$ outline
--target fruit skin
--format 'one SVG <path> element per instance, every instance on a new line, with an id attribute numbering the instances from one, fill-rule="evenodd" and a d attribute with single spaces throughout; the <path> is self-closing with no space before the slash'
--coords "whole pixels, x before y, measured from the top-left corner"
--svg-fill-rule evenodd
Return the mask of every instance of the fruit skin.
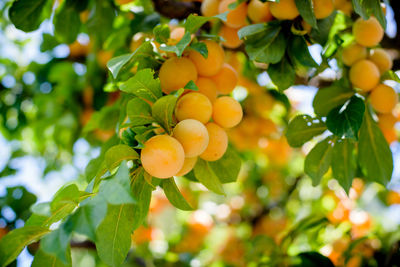
<path id="1" fill-rule="evenodd" d="M 224 63 L 224 64 L 221 69 L 216 75 L 212 77 L 212 79 L 215 83 L 219 92 L 223 94 L 227 94 L 231 93 L 236 86 L 238 82 L 238 75 L 235 69 L 228 64 Z"/>
<path id="2" fill-rule="evenodd" d="M 214 102 L 213 107 L 213 112 L 212 117 L 215 123 L 224 128 L 231 128 L 239 124 L 243 116 L 243 112 L 240 103 L 231 97 L 227 96 L 224 96 L 219 98 Z"/>
<path id="3" fill-rule="evenodd" d="M 217 87 L 215 83 L 212 79 L 205 77 L 199 77 L 197 81 L 196 80 L 196 84 L 199 89 L 199 91 L 198 92 L 207 96 L 211 103 L 213 103 L 217 98 Z"/>
<path id="4" fill-rule="evenodd" d="M 292 20 L 298 16 L 299 16 L 299 12 L 296 6 L 295 1 L 296 0 L 281 0 L 279 3 L 273 2 L 270 3 L 270 10 L 272 15 L 276 18 L 280 20 Z"/>
<path id="5" fill-rule="evenodd" d="M 223 22 L 223 23 L 232 28 L 240 28 L 246 25 L 247 8 L 247 4 L 244 2 L 235 7 L 233 10 L 229 8 L 229 5 L 236 2 L 236 0 L 222 0 L 219 4 L 218 11 L 220 14 L 228 11 L 229 12 L 227 15 L 227 20 Z"/>
<path id="6" fill-rule="evenodd" d="M 223 156 L 227 149 L 228 145 L 228 137 L 226 131 L 215 123 L 211 122 L 210 122 L 205 125 L 208 131 L 209 137 L 209 143 L 206 149 L 200 156 L 203 160 L 210 161 L 215 161 L 219 159 Z"/>
<path id="7" fill-rule="evenodd" d="M 342 59 L 343 63 L 347 66 L 351 66 L 352 65 L 359 60 L 367 58 L 367 49 L 363 46 L 359 45 L 359 44 L 355 42 L 343 48 L 342 55 Z"/>
<path id="8" fill-rule="evenodd" d="M 207 77 L 212 76 L 218 73 L 222 66 L 224 61 L 224 51 L 222 47 L 217 43 L 213 41 L 209 40 L 201 41 L 206 44 L 208 51 L 208 57 L 204 58 L 199 52 L 192 50 L 189 53 L 189 57 L 193 62 L 196 67 L 197 71 L 200 76 L 205 76 Z"/>
<path id="9" fill-rule="evenodd" d="M 212 113 L 212 105 L 209 99 L 204 95 L 200 93 L 195 92 L 191 92 L 182 96 L 178 101 L 175 108 L 175 115 L 178 121 L 181 121 L 187 119 L 194 119 L 199 121 L 204 124 L 210 120 Z"/>
<path id="10" fill-rule="evenodd" d="M 207 130 L 205 126 L 200 122 L 196 120 L 192 119 L 187 119 L 179 122 L 175 127 L 173 131 L 173 137 L 177 139 L 181 144 L 184 149 L 185 153 L 185 157 L 195 157 L 199 155 L 204 152 L 207 147 L 209 142 L 209 138 Z"/>
<path id="11" fill-rule="evenodd" d="M 389 114 L 379 114 L 378 117 L 378 126 L 382 129 L 392 129 L 395 125 L 397 121 L 397 118 L 391 113 L 387 113 Z"/>
<path id="12" fill-rule="evenodd" d="M 371 16 L 368 20 L 364 20 L 361 18 L 357 19 L 353 26 L 353 34 L 355 38 L 356 42 L 363 46 L 369 47 L 373 47 L 379 44 L 381 40 L 382 40 L 384 35 L 384 31 L 380 24 L 379 23 L 376 18 Z"/>
<path id="13" fill-rule="evenodd" d="M 185 157 L 184 150 L 181 144 L 174 138 L 170 136 L 166 135 L 158 135 L 151 138 L 145 142 L 144 147 L 141 152 L 141 161 L 144 169 L 151 175 L 158 178 L 167 178 L 171 177 L 175 175 L 182 169 L 184 162 Z"/>
<path id="14" fill-rule="evenodd" d="M 179 58 L 177 57 L 173 57 L 164 62 L 161 67 L 159 73 L 159 77 L 161 85 L 162 91 L 167 94 L 180 89 L 184 87 L 189 81 L 196 81 L 198 76 L 197 74 L 197 70 L 195 66 L 192 61 L 187 58 L 183 57 Z"/>
<path id="15" fill-rule="evenodd" d="M 221 36 L 226 41 L 222 42 L 222 43 L 225 47 L 233 49 L 239 47 L 243 42 L 244 41 L 240 40 L 238 34 L 237 35 L 238 29 L 232 28 L 228 26 L 224 25 L 223 24 L 219 32 L 219 36 Z"/>
<path id="16" fill-rule="evenodd" d="M 380 73 L 378 68 L 372 61 L 365 59 L 357 61 L 351 68 L 349 74 L 351 83 L 356 87 L 366 92 L 370 91 L 378 85 L 380 77 Z"/>
<path id="17" fill-rule="evenodd" d="M 371 104 L 372 106 L 377 112 L 382 113 L 390 113 L 395 107 L 398 102 L 398 96 L 395 90 L 391 87 L 384 84 L 380 84 L 375 88 L 374 88 L 370 95 Z"/>
<path id="18" fill-rule="evenodd" d="M 334 10 L 334 5 L 333 0 L 313 0 L 313 4 L 314 14 L 317 20 L 318 19 L 322 19 L 327 17 L 331 15 Z"/>
<path id="19" fill-rule="evenodd" d="M 171 29 L 170 36 L 170 40 L 169 45 L 174 45 L 178 43 L 181 40 L 185 33 L 185 29 L 182 27 L 177 27 L 172 30 Z"/>
<path id="20" fill-rule="evenodd" d="M 202 15 L 210 17 L 218 14 L 219 0 L 203 0 L 202 4 L 201 5 L 201 11 Z"/>
<path id="21" fill-rule="evenodd" d="M 264 3 L 259 0 L 251 0 L 248 6 L 247 14 L 250 19 L 253 23 L 258 23 L 272 21 L 273 17 L 270 11 L 269 4 L 268 2 L 264 2 Z"/>
<path id="22" fill-rule="evenodd" d="M 194 167 L 197 162 L 198 157 L 194 157 L 192 158 L 186 157 L 184 161 L 184 163 L 182 169 L 174 176 L 183 176 L 190 172 Z"/>
<path id="23" fill-rule="evenodd" d="M 391 57 L 385 50 L 381 48 L 377 48 L 377 49 L 372 50 L 371 54 L 369 58 L 372 62 L 374 62 L 380 71 L 381 74 L 391 69 L 393 65 L 393 62 Z"/>

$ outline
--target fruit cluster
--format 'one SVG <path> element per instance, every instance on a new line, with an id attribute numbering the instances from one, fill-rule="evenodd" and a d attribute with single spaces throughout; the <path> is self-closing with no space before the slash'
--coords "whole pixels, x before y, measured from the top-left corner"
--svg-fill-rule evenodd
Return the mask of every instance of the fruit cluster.
<path id="1" fill-rule="evenodd" d="M 354 88 L 360 89 L 363 94 L 369 94 L 369 99 L 372 106 L 378 114 L 379 122 L 379 126 L 384 134 L 386 139 L 390 143 L 396 140 L 396 134 L 394 128 L 397 118 L 393 115 L 393 111 L 398 101 L 398 96 L 395 89 L 381 82 L 381 75 L 390 70 L 393 64 L 391 57 L 384 49 L 375 47 L 381 42 L 385 32 L 375 17 L 370 17 L 367 21 L 360 18 L 353 24 L 353 33 L 355 41 L 343 49 L 342 54 L 342 60 L 345 65 L 350 67 L 349 78 Z"/>
<path id="2" fill-rule="evenodd" d="M 239 102 L 227 95 L 236 87 L 238 79 L 236 70 L 224 61 L 225 57 L 223 48 L 216 42 L 209 40 L 204 40 L 208 53 L 207 58 L 194 50 L 185 51 L 182 57 L 170 56 L 162 65 L 159 71 L 159 77 L 162 91 L 166 94 L 170 94 L 186 86 L 191 80 L 198 87 L 198 91 L 187 89 L 178 99 L 175 108 L 174 115 L 177 122 L 170 135 L 157 135 L 151 138 L 145 143 L 141 153 L 141 161 L 144 169 L 151 175 L 158 178 L 168 178 L 174 176 L 182 176 L 188 173 L 194 168 L 198 157 L 207 161 L 215 161 L 221 158 L 227 150 L 228 144 L 228 137 L 225 129 L 234 127 L 241 121 L 243 114 L 242 108 Z M 177 27 L 171 34 L 175 41 L 183 37 L 177 33 Z"/>

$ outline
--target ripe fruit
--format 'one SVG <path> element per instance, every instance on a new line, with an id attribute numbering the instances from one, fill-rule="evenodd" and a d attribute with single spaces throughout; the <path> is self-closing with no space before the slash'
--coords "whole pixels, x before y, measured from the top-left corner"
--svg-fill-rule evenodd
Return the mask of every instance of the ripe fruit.
<path id="1" fill-rule="evenodd" d="M 381 129 L 392 129 L 396 123 L 397 122 L 397 118 L 391 113 L 387 113 L 389 114 L 379 114 L 378 117 L 378 124 Z"/>
<path id="2" fill-rule="evenodd" d="M 198 157 L 194 157 L 192 158 L 186 157 L 184 161 L 184 163 L 182 169 L 174 176 L 183 176 L 190 172 L 194 167 L 197 161 Z"/>
<path id="3" fill-rule="evenodd" d="M 371 56 L 368 58 L 373 62 L 374 62 L 379 69 L 381 74 L 391 69 L 393 65 L 393 62 L 391 57 L 385 50 L 381 48 L 377 48 L 377 49 L 372 50 Z"/>
<path id="4" fill-rule="evenodd" d="M 141 161 L 144 169 L 151 175 L 158 178 L 168 178 L 173 176 L 181 170 L 183 166 L 185 157 L 184 150 L 181 144 L 174 138 L 167 135 L 158 135 L 151 138 L 145 142 L 144 147 L 141 152 Z"/>
<path id="5" fill-rule="evenodd" d="M 215 83 L 212 79 L 204 77 L 199 77 L 197 81 L 196 80 L 196 84 L 199 89 L 199 91 L 198 92 L 207 96 L 211 103 L 213 103 L 217 98 L 217 87 Z"/>
<path id="6" fill-rule="evenodd" d="M 379 82 L 380 77 L 380 73 L 378 68 L 373 62 L 369 60 L 364 59 L 360 60 L 353 65 L 350 70 L 350 80 L 353 85 L 354 86 L 364 91 L 369 91 L 376 87 Z"/>
<path id="7" fill-rule="evenodd" d="M 247 14 L 250 19 L 253 23 L 258 23 L 271 21 L 273 19 L 272 15 L 270 11 L 269 4 L 268 2 L 264 2 L 264 3 L 259 0 L 251 0 L 248 6 Z"/>
<path id="8" fill-rule="evenodd" d="M 332 0 L 313 0 L 313 6 L 315 17 L 318 19 L 322 19 L 327 17 L 332 14 L 332 13 L 334 10 L 334 4 Z"/>
<path id="9" fill-rule="evenodd" d="M 217 15 L 218 13 L 219 0 L 203 0 L 202 4 L 201 5 L 201 13 L 205 16 L 209 17 Z"/>
<path id="10" fill-rule="evenodd" d="M 357 19 L 353 26 L 353 34 L 357 43 L 364 46 L 368 47 L 372 47 L 377 45 L 382 39 L 384 34 L 384 30 L 383 29 L 379 23 L 376 18 L 371 16 L 368 20 L 364 20 L 361 18 Z"/>
<path id="11" fill-rule="evenodd" d="M 170 40 L 169 44 L 172 45 L 174 45 L 178 43 L 182 38 L 184 36 L 185 30 L 183 27 L 177 27 L 172 30 L 171 29 L 170 36 Z"/>
<path id="12" fill-rule="evenodd" d="M 225 25 L 222 25 L 220 30 L 219 32 L 219 36 L 221 36 L 225 41 L 221 43 L 225 46 L 225 47 L 233 49 L 238 47 L 242 44 L 242 40 L 240 40 L 237 31 L 238 33 L 238 29 L 232 28 Z"/>
<path id="13" fill-rule="evenodd" d="M 209 143 L 206 149 L 200 156 L 203 159 L 209 161 L 215 161 L 219 159 L 223 156 L 227 149 L 228 145 L 228 138 L 227 134 L 224 129 L 214 123 L 210 122 L 206 124 L 206 127 L 208 131 L 209 137 Z"/>
<path id="14" fill-rule="evenodd" d="M 194 119 L 199 121 L 204 124 L 210 120 L 212 112 L 212 105 L 209 99 L 204 95 L 200 93 L 195 92 L 191 92 L 182 96 L 178 101 L 176 105 L 175 111 L 175 115 L 178 121 L 181 121 L 187 119 Z"/>
<path id="15" fill-rule="evenodd" d="M 398 102 L 398 96 L 395 90 L 391 87 L 384 84 L 380 84 L 371 92 L 370 97 L 372 107 L 378 112 L 381 113 L 390 113 L 395 107 Z"/>
<path id="16" fill-rule="evenodd" d="M 343 63 L 347 66 L 351 66 L 352 65 L 356 62 L 367 57 L 367 49 L 363 46 L 359 45 L 359 44 L 355 42 L 343 48 L 342 55 L 342 59 Z"/>
<path id="17" fill-rule="evenodd" d="M 196 120 L 192 119 L 187 119 L 179 122 L 175 127 L 173 131 L 173 137 L 177 139 L 181 144 L 185 152 L 185 157 L 195 157 L 199 155 L 204 152 L 207 147 L 209 140 L 208 132 L 205 126 L 200 122 Z"/>
<path id="18" fill-rule="evenodd" d="M 279 3 L 273 2 L 270 3 L 270 11 L 274 17 L 280 20 L 292 20 L 298 16 L 299 12 L 296 6 L 295 1 L 296 0 L 281 0 Z"/>
<path id="19" fill-rule="evenodd" d="M 247 4 L 244 2 L 236 6 L 233 10 L 229 8 L 229 5 L 234 3 L 237 1 L 235 0 L 222 0 L 219 4 L 218 11 L 220 14 L 229 11 L 226 22 L 223 23 L 227 25 L 228 26 L 234 28 L 240 28 L 246 25 L 247 8 Z"/>
<path id="20" fill-rule="evenodd" d="M 215 123 L 225 128 L 230 128 L 236 126 L 241 120 L 243 116 L 243 112 L 240 103 L 231 97 L 227 96 L 224 96 L 219 98 L 214 102 L 213 106 L 213 110 L 212 117 Z"/>
<path id="21" fill-rule="evenodd" d="M 221 46 L 217 43 L 213 41 L 209 40 L 205 40 L 204 43 L 206 44 L 208 52 L 208 57 L 204 58 L 199 52 L 192 50 L 189 53 L 189 57 L 193 62 L 197 69 L 198 74 L 201 76 L 212 76 L 218 73 L 222 66 L 224 61 L 224 51 Z M 176 74 L 173 74 L 174 78 L 176 77 Z"/>
<path id="22" fill-rule="evenodd" d="M 214 76 L 213 75 L 212 79 L 215 83 L 219 92 L 223 94 L 228 94 L 233 91 L 233 90 L 236 86 L 238 81 L 238 75 L 236 71 L 230 65 L 225 63 L 222 67 L 220 71 Z"/>
<path id="23" fill-rule="evenodd" d="M 184 87 L 189 81 L 197 81 L 197 71 L 195 66 L 192 61 L 187 58 L 181 57 L 182 58 L 174 57 L 165 61 L 162 65 L 159 72 L 159 77 L 161 85 L 162 91 L 167 94 L 177 90 Z"/>

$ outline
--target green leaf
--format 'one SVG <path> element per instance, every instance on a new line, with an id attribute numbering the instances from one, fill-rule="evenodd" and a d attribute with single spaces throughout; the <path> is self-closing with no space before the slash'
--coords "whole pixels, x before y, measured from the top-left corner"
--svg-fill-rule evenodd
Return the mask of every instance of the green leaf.
<path id="1" fill-rule="evenodd" d="M 112 58 L 107 64 L 108 69 L 110 70 L 115 80 L 117 78 L 122 69 L 130 64 L 131 62 L 136 61 L 143 58 L 154 58 L 154 53 L 152 44 L 149 42 L 145 42 L 139 46 L 134 52 L 130 54 L 126 54 L 116 57 Z"/>
<path id="2" fill-rule="evenodd" d="M 336 19 L 339 22 L 343 22 L 339 19 L 344 18 L 345 15 L 343 13 L 339 13 L 335 11 L 334 11 L 331 15 L 326 18 L 317 21 L 317 28 L 313 28 L 310 34 L 311 38 L 322 46 L 324 47 L 328 41 L 331 34 L 334 36 L 336 33 L 337 27 L 333 27 L 333 25 L 340 25 L 340 23 L 336 23 Z"/>
<path id="3" fill-rule="evenodd" d="M 24 227 L 16 229 L 10 232 L 1 239 L 0 240 L 0 266 L 6 266 L 12 262 L 20 254 L 24 247 L 36 241 L 46 234 L 51 231 L 47 228 L 39 226 L 24 226 Z"/>
<path id="4" fill-rule="evenodd" d="M 60 226 L 60 227 L 44 237 L 40 242 L 42 250 L 46 253 L 56 257 L 58 259 L 65 265 L 71 265 L 70 245 L 71 233 L 64 228 L 64 224 Z"/>
<path id="5" fill-rule="evenodd" d="M 155 79 L 153 70 L 149 69 L 144 69 L 139 71 L 131 78 L 121 85 L 120 89 L 125 92 L 133 94 L 140 98 L 142 98 L 154 102 L 162 96 L 161 86 L 159 79 Z"/>
<path id="6" fill-rule="evenodd" d="M 209 165 L 212 171 L 218 178 L 221 183 L 227 183 L 236 182 L 241 168 L 242 161 L 240 157 L 236 151 L 233 148 L 229 147 L 225 153 L 222 158 L 216 161 L 208 162 Z"/>
<path id="7" fill-rule="evenodd" d="M 294 36 L 290 39 L 288 47 L 288 54 L 291 60 L 297 64 L 304 67 L 313 68 L 318 67 L 318 65 L 314 60 L 309 52 L 307 44 L 303 36 Z"/>
<path id="8" fill-rule="evenodd" d="M 91 117 L 89 121 L 85 126 L 83 130 L 84 133 L 87 133 L 97 129 L 108 130 L 115 130 L 116 124 L 118 123 L 120 112 L 119 108 L 117 105 L 113 106 L 104 106 L 101 110 L 94 113 Z"/>
<path id="9" fill-rule="evenodd" d="M 260 24 L 254 24 L 247 26 L 243 27 L 238 31 L 238 35 L 240 39 L 244 39 L 249 36 L 259 34 L 263 32 L 267 29 L 267 25 L 264 23 Z"/>
<path id="10" fill-rule="evenodd" d="M 365 105 L 363 100 L 357 96 L 353 96 L 348 103 L 346 103 L 344 107 L 340 106 L 330 111 L 327 117 L 326 124 L 329 130 L 334 134 L 339 137 L 343 137 L 352 138 L 358 139 L 358 132 L 361 126 L 365 109 Z"/>
<path id="11" fill-rule="evenodd" d="M 196 82 L 193 82 L 192 80 L 190 81 L 185 85 L 184 89 L 187 89 L 195 91 L 199 91 L 199 89 L 195 83 Z"/>
<path id="12" fill-rule="evenodd" d="M 324 88 L 319 89 L 313 100 L 313 106 L 315 113 L 319 116 L 323 117 L 327 116 L 332 109 L 342 105 L 347 101 L 354 95 L 354 91 L 344 85 L 340 83 L 333 83 L 330 87 Z"/>
<path id="13" fill-rule="evenodd" d="M 58 267 L 68 267 L 72 265 L 68 264 L 66 266 L 63 262 L 56 257 L 43 251 L 44 250 L 40 249 L 35 253 L 34 259 L 32 263 L 31 267 L 41 267 L 45 266 Z"/>
<path id="14" fill-rule="evenodd" d="M 11 21 L 15 26 L 16 28 L 26 32 L 30 32 L 38 29 L 42 21 L 50 16 L 51 12 L 51 7 L 52 1 L 46 0 L 39 0 L 35 1 L 27 0 L 19 0 L 13 2 L 9 10 L 9 17 Z"/>
<path id="15" fill-rule="evenodd" d="M 117 205 L 122 204 L 132 204 L 136 203 L 134 196 L 132 194 L 130 186 L 130 177 L 129 170 L 125 161 L 123 161 L 120 166 L 116 174 L 110 178 L 103 180 L 100 185 L 99 192 L 99 196 L 103 197 L 109 204 Z"/>
<path id="16" fill-rule="evenodd" d="M 310 140 L 310 139 L 323 133 L 327 129 L 324 123 L 318 119 L 312 117 L 308 115 L 299 115 L 294 118 L 290 122 L 288 126 L 286 135 L 289 145 L 293 147 L 299 147 Z"/>
<path id="17" fill-rule="evenodd" d="M 174 180 L 174 178 L 171 178 L 167 179 L 163 179 L 160 185 L 162 187 L 164 191 L 166 196 L 170 202 L 172 204 L 177 208 L 183 210 L 194 210 L 191 206 L 182 195 L 177 186 Z"/>
<path id="18" fill-rule="evenodd" d="M 75 41 L 80 30 L 81 23 L 79 14 L 70 3 L 72 1 L 64 1 L 56 12 L 54 16 L 54 34 L 58 41 L 69 44 Z"/>
<path id="19" fill-rule="evenodd" d="M 208 162 L 204 160 L 199 158 L 194 168 L 195 178 L 196 176 L 197 180 L 210 190 L 218 194 L 224 195 L 225 194 L 221 183 L 211 168 Z"/>
<path id="20" fill-rule="evenodd" d="M 334 265 L 329 258 L 324 256 L 319 253 L 315 252 L 304 252 L 297 255 L 297 259 L 298 257 L 301 263 L 293 265 L 295 267 L 334 267 Z"/>
<path id="21" fill-rule="evenodd" d="M 388 144 L 379 128 L 373 119 L 371 113 L 367 110 L 364 116 L 363 122 L 360 129 L 360 133 L 358 149 L 358 161 L 362 171 L 366 177 L 371 181 L 380 183 L 386 185 L 390 181 L 393 170 L 393 159 L 391 151 Z"/>
<path id="22" fill-rule="evenodd" d="M 313 4 L 312 0 L 295 0 L 296 6 L 302 18 L 310 25 L 314 28 L 317 28 L 317 21 L 315 15 L 314 16 Z"/>
<path id="23" fill-rule="evenodd" d="M 354 11 L 358 14 L 365 20 L 369 18 L 371 16 L 375 16 L 383 28 L 384 29 L 386 29 L 386 25 L 387 23 L 384 12 L 383 11 L 381 5 L 381 1 L 377 0 L 352 0 Z"/>
<path id="24" fill-rule="evenodd" d="M 152 117 L 169 133 L 170 133 L 174 124 L 173 121 L 173 115 L 175 107 L 177 101 L 177 97 L 173 95 L 168 95 L 162 97 L 156 101 L 154 105 L 152 107 Z"/>
<path id="25" fill-rule="evenodd" d="M 139 156 L 136 151 L 129 146 L 123 144 L 119 144 L 108 149 L 106 153 L 105 154 L 105 163 L 109 171 L 111 171 L 118 166 L 119 166 L 122 161 L 127 160 L 132 160 L 139 159 Z"/>
<path id="26" fill-rule="evenodd" d="M 198 42 L 196 43 L 192 43 L 189 47 L 189 48 L 194 50 L 198 52 L 205 58 L 209 57 L 208 56 L 208 50 L 206 44 L 202 42 Z"/>
<path id="27" fill-rule="evenodd" d="M 113 30 L 113 22 L 117 14 L 112 2 L 111 1 L 95 0 L 90 2 L 93 3 L 90 14 L 89 19 L 86 24 L 88 33 L 91 34 L 95 34 L 95 38 L 101 43 L 102 43 L 112 34 Z"/>
<path id="28" fill-rule="evenodd" d="M 271 64 L 268 68 L 267 72 L 273 82 L 278 88 L 281 91 L 287 89 L 295 83 L 296 74 L 294 68 L 286 57 L 283 57 L 281 61 L 275 64 Z"/>
<path id="29" fill-rule="evenodd" d="M 398 74 L 392 70 L 390 70 L 382 74 L 381 79 L 381 81 L 390 80 L 392 80 L 398 83 L 400 83 L 400 78 Z"/>
<path id="30" fill-rule="evenodd" d="M 304 172 L 312 178 L 313 187 L 319 184 L 324 174 L 328 171 L 331 164 L 333 147 L 331 143 L 331 137 L 327 137 L 327 138 L 317 144 L 309 153 L 306 157 L 304 165 Z"/>
<path id="31" fill-rule="evenodd" d="M 175 45 L 169 46 L 171 45 L 161 45 L 159 49 L 167 52 L 172 52 L 176 54 L 179 58 L 181 56 L 188 45 L 190 44 L 191 40 L 191 36 L 190 32 L 186 31 L 184 35 L 180 41 Z"/>
<path id="32" fill-rule="evenodd" d="M 153 122 L 154 122 L 154 120 L 151 115 L 151 108 L 149 104 L 142 100 L 138 98 L 132 98 L 127 104 L 127 114 L 130 121 L 129 125 L 132 126 L 139 126 L 149 124 Z"/>
<path id="33" fill-rule="evenodd" d="M 335 142 L 333 149 L 332 156 L 332 164 L 331 164 L 333 176 L 345 190 L 348 193 L 352 185 L 352 181 L 356 174 L 357 165 L 357 161 L 355 151 L 355 142 L 349 139 L 343 139 Z"/>
<path id="34" fill-rule="evenodd" d="M 135 220 L 134 222 L 133 229 L 137 229 L 144 221 L 146 217 L 149 210 L 151 198 L 153 187 L 149 185 L 146 181 L 144 177 L 144 172 L 143 168 L 138 168 L 136 174 L 133 178 L 133 181 L 131 187 L 134 198 L 137 200 L 137 204 L 134 206 L 133 211 Z"/>
<path id="35" fill-rule="evenodd" d="M 112 205 L 108 204 L 107 213 L 104 219 L 98 227 L 96 231 L 96 248 L 100 259 L 110 266 L 120 266 L 124 261 L 128 253 L 131 246 L 131 234 L 133 230 L 134 221 L 135 219 L 132 204 Z"/>
<path id="36" fill-rule="evenodd" d="M 207 22 L 216 18 L 223 20 L 223 15 L 222 17 L 217 15 L 218 16 L 211 17 L 197 16 L 199 15 L 190 14 L 187 18 L 184 25 L 185 26 L 185 30 L 190 33 L 196 33 L 197 30 L 203 25 Z"/>
<path id="37" fill-rule="evenodd" d="M 169 26 L 165 24 L 160 24 L 162 25 L 157 25 L 153 30 L 154 37 L 157 42 L 161 44 L 166 43 L 167 43 L 170 37 L 170 30 Z"/>

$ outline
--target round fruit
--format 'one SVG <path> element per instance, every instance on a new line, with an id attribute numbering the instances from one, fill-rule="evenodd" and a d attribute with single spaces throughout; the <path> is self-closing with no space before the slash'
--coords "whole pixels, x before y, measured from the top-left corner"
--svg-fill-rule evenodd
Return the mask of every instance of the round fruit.
<path id="1" fill-rule="evenodd" d="M 298 16 L 299 12 L 296 6 L 295 1 L 296 0 L 281 0 L 279 3 L 273 2 L 270 3 L 270 11 L 272 15 L 276 18 L 280 20 L 292 20 Z"/>
<path id="2" fill-rule="evenodd" d="M 210 17 L 214 16 L 218 14 L 219 0 L 203 0 L 201 6 L 201 13 L 205 16 Z"/>
<path id="3" fill-rule="evenodd" d="M 247 14 L 250 19 L 253 23 L 258 23 L 272 21 L 273 17 L 270 11 L 269 4 L 268 2 L 262 2 L 259 0 L 251 0 L 248 6 Z"/>
<path id="4" fill-rule="evenodd" d="M 367 57 L 367 49 L 363 46 L 359 45 L 359 44 L 355 42 L 343 48 L 342 55 L 342 59 L 343 63 L 347 66 L 351 66 L 352 65 L 356 62 Z"/>
<path id="5" fill-rule="evenodd" d="M 208 52 L 207 58 L 204 57 L 198 52 L 192 49 L 189 53 L 189 57 L 193 62 L 197 69 L 198 74 L 201 76 L 212 76 L 218 73 L 222 66 L 224 61 L 224 51 L 222 47 L 217 43 L 213 41 L 209 40 L 201 41 L 206 44 Z M 174 78 L 175 78 L 176 74 L 173 74 Z"/>
<path id="6" fill-rule="evenodd" d="M 170 45 L 174 45 L 180 41 L 184 35 L 185 33 L 185 29 L 182 27 L 177 27 L 172 30 L 171 29 L 170 36 Z"/>
<path id="7" fill-rule="evenodd" d="M 237 31 L 238 33 L 238 29 L 232 28 L 225 25 L 222 25 L 220 30 L 219 32 L 219 36 L 221 36 L 224 40 L 222 43 L 225 47 L 233 49 L 238 47 L 242 44 L 242 40 L 240 40 Z"/>
<path id="8" fill-rule="evenodd" d="M 209 143 L 206 149 L 200 156 L 203 159 L 209 161 L 215 161 L 219 159 L 223 156 L 227 149 L 228 145 L 228 138 L 227 134 L 224 129 L 217 125 L 217 124 L 211 122 L 206 124 L 206 127 L 208 131 L 209 137 Z"/>
<path id="9" fill-rule="evenodd" d="M 199 77 L 196 83 L 197 86 L 199 90 L 198 92 L 207 96 L 211 103 L 213 103 L 217 98 L 217 87 L 215 83 L 212 79 L 204 77 Z"/>
<path id="10" fill-rule="evenodd" d="M 371 16 L 368 20 L 364 20 L 361 18 L 357 19 L 353 26 L 353 34 L 355 38 L 356 41 L 361 45 L 368 47 L 372 47 L 377 45 L 382 39 L 384 35 L 384 31 L 383 29 L 376 18 Z"/>
<path id="11" fill-rule="evenodd" d="M 332 14 L 332 13 L 334 10 L 334 5 L 333 0 L 313 0 L 313 4 L 314 14 L 317 20 L 318 19 L 322 19 L 327 17 Z"/>
<path id="12" fill-rule="evenodd" d="M 173 131 L 173 137 L 179 141 L 183 147 L 185 152 L 185 157 L 195 157 L 199 155 L 204 152 L 207 147 L 209 140 L 208 132 L 205 126 L 200 122 L 196 120 L 192 119 L 187 119 L 179 122 L 175 127 Z"/>
<path id="13" fill-rule="evenodd" d="M 387 113 L 389 114 L 379 114 L 378 117 L 378 124 L 381 129 L 392 129 L 396 123 L 397 122 L 397 118 L 391 113 Z"/>
<path id="14" fill-rule="evenodd" d="M 190 172 L 194 167 L 197 161 L 198 157 L 188 158 L 189 157 L 185 158 L 184 163 L 182 169 L 174 176 L 183 176 Z"/>
<path id="15" fill-rule="evenodd" d="M 219 5 L 218 10 L 220 14 L 228 11 L 227 18 L 224 22 L 227 26 L 234 28 L 240 28 L 246 25 L 247 7 L 246 1 L 238 5 L 233 9 L 230 9 L 229 6 L 231 4 L 236 3 L 236 0 L 222 0 Z"/>
<path id="16" fill-rule="evenodd" d="M 395 107 L 398 102 L 398 96 L 395 90 L 391 87 L 384 84 L 380 84 L 371 92 L 370 97 L 372 107 L 378 112 L 381 113 L 390 113 Z"/>
<path id="17" fill-rule="evenodd" d="M 185 87 L 184 86 L 190 81 L 197 81 L 197 71 L 195 66 L 192 61 L 187 58 L 181 57 L 182 58 L 174 57 L 165 61 L 162 65 L 159 72 L 159 77 L 161 85 L 162 91 L 167 94 Z"/>
<path id="18" fill-rule="evenodd" d="M 175 111 L 175 115 L 178 121 L 181 121 L 187 119 L 194 119 L 199 121 L 204 124 L 210 120 L 212 112 L 212 105 L 209 99 L 204 95 L 200 93 L 195 92 L 191 92 L 182 96 L 178 101 L 176 105 Z"/>
<path id="19" fill-rule="evenodd" d="M 364 91 L 369 91 L 376 87 L 379 82 L 380 77 L 380 73 L 378 68 L 373 62 L 369 60 L 364 59 L 360 60 L 353 65 L 350 70 L 350 80 L 353 85 L 354 86 Z"/>
<path id="20" fill-rule="evenodd" d="M 393 65 L 393 62 L 391 57 L 385 50 L 381 48 L 378 48 L 373 50 L 370 57 L 368 58 L 373 62 L 374 62 L 379 69 L 381 74 L 391 69 Z"/>
<path id="21" fill-rule="evenodd" d="M 141 152 L 141 161 L 144 169 L 151 175 L 158 178 L 167 178 L 171 177 L 175 175 L 182 169 L 184 162 L 185 157 L 184 150 L 181 144 L 174 138 L 167 135 L 158 135 L 151 138 L 145 142 L 144 147 Z"/>
<path id="22" fill-rule="evenodd" d="M 212 79 L 215 83 L 219 92 L 223 94 L 228 94 L 233 91 L 233 90 L 236 86 L 238 82 L 238 75 L 235 69 L 228 64 L 225 63 L 222 67 L 220 71 L 214 76 L 213 75 Z"/>
<path id="23" fill-rule="evenodd" d="M 230 128 L 235 126 L 240 123 L 243 116 L 243 112 L 240 103 L 231 97 L 227 96 L 224 96 L 219 98 L 214 102 L 213 106 L 213 110 L 212 117 L 215 123 L 216 123 L 222 127 L 226 128 Z"/>

